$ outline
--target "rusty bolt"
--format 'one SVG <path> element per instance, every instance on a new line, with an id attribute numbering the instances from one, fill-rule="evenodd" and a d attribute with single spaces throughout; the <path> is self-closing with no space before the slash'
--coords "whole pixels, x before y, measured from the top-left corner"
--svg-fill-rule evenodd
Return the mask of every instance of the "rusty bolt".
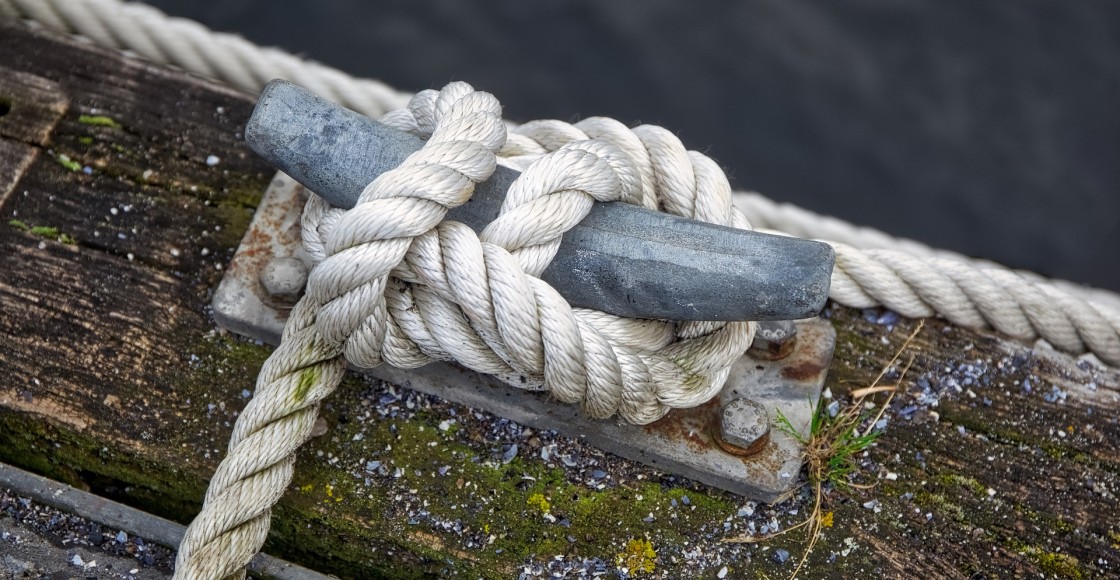
<path id="1" fill-rule="evenodd" d="M 727 403 L 722 409 L 720 425 L 717 441 L 724 450 L 732 454 L 742 456 L 754 455 L 762 450 L 769 440 L 770 430 L 769 414 L 761 404 L 747 398 L 736 398 Z"/>
<path id="2" fill-rule="evenodd" d="M 748 353 L 754 358 L 766 360 L 777 360 L 785 358 L 792 353 L 796 343 L 797 328 L 793 321 L 784 320 L 780 321 L 762 321 L 757 323 L 758 327 L 753 341 Z"/>
<path id="3" fill-rule="evenodd" d="M 304 263 L 296 257 L 279 257 L 271 260 L 262 271 L 259 280 L 270 298 L 277 301 L 294 303 L 302 292 L 307 281 L 308 271 Z"/>

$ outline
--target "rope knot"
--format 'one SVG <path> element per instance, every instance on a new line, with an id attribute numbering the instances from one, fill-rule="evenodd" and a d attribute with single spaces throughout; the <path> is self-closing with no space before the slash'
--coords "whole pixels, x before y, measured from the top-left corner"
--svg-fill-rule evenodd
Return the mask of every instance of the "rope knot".
<path id="1" fill-rule="evenodd" d="M 745 218 L 730 205 L 730 188 L 715 162 L 684 148 L 668 131 L 641 127 L 631 130 L 612 120 L 590 119 L 576 127 L 552 121 L 522 127 L 510 143 L 497 100 L 462 83 L 452 83 L 440 91 L 419 92 L 405 109 L 388 114 L 381 121 L 428 140 L 398 167 L 381 175 L 364 189 L 354 209 L 343 211 L 312 195 L 301 218 L 304 247 L 314 264 L 304 296 L 291 312 L 280 345 L 259 373 L 256 393 L 235 424 L 228 455 L 212 478 L 203 509 L 181 542 L 176 571 L 183 577 L 220 578 L 237 571 L 263 543 L 270 525 L 270 509 L 291 479 L 295 450 L 310 437 L 319 405 L 340 383 L 347 361 L 362 368 L 386 363 L 409 369 L 437 360 L 451 360 L 521 388 L 547 390 L 559 401 L 580 404 L 587 415 L 643 424 L 657 420 L 672 408 L 700 405 L 719 393 L 733 361 L 751 344 L 754 323 L 677 322 L 627 319 L 571 306 L 538 276 L 550 263 L 565 232 L 583 219 L 595 201 L 622 201 L 738 227 L 748 227 Z M 508 191 L 497 219 L 478 234 L 462 223 L 444 220 L 448 210 L 466 202 L 476 187 L 496 170 L 498 152 L 515 155 L 509 162 L 525 169 Z M 229 558 L 212 558 L 212 552 L 229 548 Z"/>
<path id="2" fill-rule="evenodd" d="M 506 134 L 498 102 L 491 94 L 474 91 L 467 83 L 451 83 L 441 91 L 424 91 L 412 99 L 407 110 L 417 129 L 427 128 L 427 143 L 396 168 L 382 174 L 363 190 L 354 209 L 324 217 L 330 211 L 321 203 L 309 208 L 304 224 L 319 234 L 308 238 L 309 256 L 321 257 L 308 279 L 307 298 L 320 305 L 315 325 L 324 338 L 342 344 L 350 362 L 368 367 L 380 364 L 379 347 L 385 336 L 384 295 L 390 271 L 401 262 L 413 239 L 440 224 L 449 209 L 467 202 L 476 184 L 487 179 L 496 167 L 496 153 L 504 143 Z"/>
<path id="3" fill-rule="evenodd" d="M 303 224 L 306 250 L 316 264 L 308 284 L 305 309 L 319 335 L 355 366 L 372 367 L 384 362 L 408 369 L 436 360 L 452 360 L 521 388 L 548 390 L 562 402 L 580 402 L 588 415 L 602 419 L 618 413 L 627 422 L 648 423 L 664 415 L 671 408 L 702 403 L 719 392 L 730 365 L 750 343 L 754 327 L 749 323 L 681 323 L 625 319 L 590 310 L 574 309 L 539 277 L 554 257 L 563 234 L 583 219 L 596 201 L 620 201 L 666 209 L 728 225 L 744 225 L 730 205 L 730 189 L 717 165 L 697 153 L 694 159 L 670 132 L 640 127 L 633 131 L 612 120 L 589 119 L 586 132 L 552 121 L 521 128 L 526 136 L 542 131 L 553 137 L 534 143 L 521 137 L 510 147 L 496 100 L 464 83 L 452 83 L 440 91 L 420 91 L 405 109 L 387 114 L 381 121 L 428 140 L 399 167 L 378 177 L 364 190 L 355 209 L 342 212 L 315 197 L 306 207 Z M 495 170 L 497 151 L 521 153 L 512 163 L 525 166 L 522 175 L 511 185 L 497 218 L 478 235 L 462 223 L 444 221 L 447 210 L 465 202 L 475 187 Z"/>

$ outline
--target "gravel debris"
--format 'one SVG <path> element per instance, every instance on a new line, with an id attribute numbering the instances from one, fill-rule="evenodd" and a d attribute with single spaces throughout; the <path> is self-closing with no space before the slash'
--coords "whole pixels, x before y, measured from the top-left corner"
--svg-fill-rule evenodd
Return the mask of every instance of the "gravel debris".
<path id="1" fill-rule="evenodd" d="M 110 529 L 75 515 L 68 514 L 15 495 L 9 490 L 0 488 L 0 578 L 151 580 L 169 578 L 175 553 L 164 547 L 130 535 L 123 531 Z"/>
<path id="2" fill-rule="evenodd" d="M 709 578 L 726 566 L 729 578 L 750 567 L 751 559 L 758 558 L 763 546 L 722 542 L 731 536 L 771 534 L 801 521 L 811 499 L 806 488 L 779 505 L 762 505 L 638 463 L 619 458 L 575 438 L 563 436 L 552 430 L 537 430 L 494 415 L 371 378 L 362 378 L 362 390 L 356 394 L 358 404 L 335 408 L 335 400 L 324 403 L 326 414 L 343 413 L 347 431 L 329 436 L 322 449 L 322 455 L 350 474 L 357 486 L 353 493 L 375 492 L 392 498 L 392 511 L 406 527 L 415 527 L 459 539 L 457 546 L 467 552 L 487 550 L 500 553 L 491 532 L 472 528 L 454 513 L 485 513 L 491 509 L 491 492 L 458 475 L 455 463 L 441 460 L 421 470 L 414 463 L 399 466 L 393 445 L 374 455 L 364 446 L 375 439 L 374 431 L 387 428 L 394 434 L 404 422 L 421 423 L 441 438 L 427 445 L 466 444 L 470 450 L 454 458 L 459 461 L 502 469 L 516 461 L 532 462 L 561 471 L 566 482 L 591 491 L 622 487 L 630 489 L 644 481 L 655 482 L 671 490 L 669 500 L 644 512 L 637 520 L 653 526 L 670 525 L 698 509 L 699 498 L 720 497 L 736 502 L 723 519 L 680 527 L 681 538 L 666 542 L 650 535 L 657 552 L 656 572 L 635 576 L 617 564 L 614 553 L 587 553 L 580 536 L 562 533 L 571 549 L 564 553 L 533 553 L 516 571 L 517 578 L 557 578 L 620 577 L 663 578 L 671 570 L 700 571 Z M 457 479 L 457 488 L 469 492 L 464 500 L 438 510 L 417 483 L 420 479 L 443 478 Z M 573 526 L 566 514 L 529 509 L 525 516 L 539 518 L 559 530 Z M 640 537 L 649 529 L 637 526 L 631 530 L 616 529 L 617 538 Z M 536 479 L 525 473 L 519 488 L 528 489 Z M 354 433 L 363 434 L 362 443 L 355 443 Z"/>

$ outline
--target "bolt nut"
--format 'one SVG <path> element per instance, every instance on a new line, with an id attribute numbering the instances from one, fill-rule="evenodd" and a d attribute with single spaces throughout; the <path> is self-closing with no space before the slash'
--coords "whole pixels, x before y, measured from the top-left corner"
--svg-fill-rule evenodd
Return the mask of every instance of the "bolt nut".
<path id="1" fill-rule="evenodd" d="M 259 278 L 263 288 L 271 299 L 281 302 L 294 303 L 302 293 L 306 284 L 308 276 L 308 269 L 302 261 L 294 257 L 279 257 L 271 260 L 263 269 Z"/>
<path id="2" fill-rule="evenodd" d="M 760 404 L 752 400 L 744 398 L 736 398 L 727 403 L 722 409 L 719 434 L 717 441 L 724 450 L 735 455 L 744 456 L 756 454 L 764 448 L 769 440 L 770 432 L 770 423 L 768 411 Z"/>
<path id="3" fill-rule="evenodd" d="M 796 345 L 797 327 L 793 321 L 785 320 L 778 321 L 766 321 L 758 322 L 755 336 L 748 353 L 754 358 L 766 360 L 777 360 L 785 358 L 792 353 Z"/>

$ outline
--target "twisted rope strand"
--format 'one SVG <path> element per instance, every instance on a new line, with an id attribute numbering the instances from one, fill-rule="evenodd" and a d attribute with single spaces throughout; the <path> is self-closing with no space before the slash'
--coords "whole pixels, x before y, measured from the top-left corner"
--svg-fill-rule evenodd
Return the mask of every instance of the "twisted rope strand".
<path id="1" fill-rule="evenodd" d="M 203 508 L 182 542 L 176 576 L 215 578 L 238 573 L 267 535 L 271 508 L 291 480 L 294 453 L 309 436 L 321 401 L 338 386 L 345 362 L 368 367 L 387 362 L 404 368 L 450 359 L 519 387 L 549 390 L 558 400 L 580 404 L 587 415 L 602 419 L 616 414 L 629 423 L 651 423 L 672 408 L 700 405 L 719 393 L 733 363 L 753 340 L 754 323 L 684 323 L 627 319 L 570 306 L 555 290 L 535 276 L 548 266 L 564 233 L 583 219 L 595 201 L 630 200 L 728 224 L 745 224 L 730 204 L 730 188 L 711 162 L 683 149 L 679 142 L 665 143 L 654 156 L 635 151 L 648 166 L 641 171 L 624 151 L 602 140 L 573 140 L 532 162 L 511 188 L 497 219 L 478 235 L 463 224 L 442 221 L 448 209 L 464 202 L 477 183 L 490 177 L 506 135 L 496 100 L 459 82 L 440 90 L 417 93 L 406 111 L 389 114 L 390 121 L 428 140 L 422 149 L 366 187 L 353 210 L 341 211 L 316 198 L 307 204 L 302 220 L 306 250 L 315 262 L 305 294 L 293 311 L 279 347 L 260 372 L 257 394 L 235 424 L 228 455 L 213 477 Z M 693 159 L 698 171 L 679 179 L 656 179 L 659 157 Z"/>
<path id="2" fill-rule="evenodd" d="M 843 244 L 848 262 L 865 264 L 856 278 L 836 269 L 831 299 L 852 307 L 883 306 L 940 315 L 969 328 L 991 327 L 1023 341 L 1052 336 L 1054 346 L 1075 355 L 1091 352 L 1108 364 L 1120 366 L 1120 358 L 1113 347 L 1120 327 L 1120 295 L 1017 270 L 1013 276 L 984 273 L 996 266 L 783 203 L 779 203 L 753 192 L 733 192 L 733 203 L 763 229 Z M 375 117 L 400 106 L 409 96 L 375 80 L 354 78 L 340 71 L 270 48 L 262 48 L 234 35 L 214 32 L 195 22 L 168 16 L 149 6 L 117 0 L 0 0 L 0 17 L 30 19 L 55 30 L 84 35 L 104 45 L 134 52 L 153 61 L 173 65 L 195 73 L 214 77 L 254 94 L 271 78 L 287 78 L 359 112 Z M 653 163 L 636 132 L 611 119 L 592 118 L 573 125 L 553 120 L 527 122 L 510 135 L 500 154 L 512 165 L 521 169 L 541 155 L 571 141 L 592 138 L 612 142 L 636 163 L 641 177 L 642 200 L 624 200 L 654 209 L 657 202 L 652 197 Z M 431 117 L 418 120 L 405 113 L 394 113 L 382 121 L 406 131 L 417 131 L 419 121 L 431 129 Z M 869 252 L 880 249 L 913 256 L 941 258 L 918 267 L 881 253 Z M 907 293 L 898 287 L 898 279 L 923 288 Z M 899 271 L 884 263 L 880 269 L 870 263 L 888 259 Z M 960 292 L 947 287 L 949 278 Z M 1041 311 L 1057 311 L 1057 318 Z M 1035 312 L 1032 322 L 1025 312 Z M 962 292 L 971 305 L 960 299 Z"/>
<path id="3" fill-rule="evenodd" d="M 756 227 L 794 236 L 842 243 L 854 250 L 888 249 L 917 257 L 933 257 L 958 261 L 978 267 L 984 266 L 1003 267 L 990 261 L 971 258 L 955 252 L 931 247 L 920 242 L 895 236 L 868 227 L 856 225 L 834 217 L 822 215 L 788 203 L 777 202 L 755 192 L 734 192 L 734 204 L 746 214 L 750 215 Z M 1014 270 L 1019 276 L 1038 283 L 1046 284 L 1099 305 L 1110 311 L 1120 312 L 1120 295 L 1110 291 L 1093 288 L 1063 280 L 1047 279 L 1035 273 L 1021 270 Z"/>
<path id="4" fill-rule="evenodd" d="M 400 167 L 381 176 L 364 190 L 355 209 L 334 221 L 342 227 L 347 222 L 366 222 L 382 208 L 410 203 L 419 210 L 408 213 L 408 221 L 400 225 L 391 211 L 385 213 L 384 223 L 375 222 L 363 229 L 334 228 L 322 240 L 326 248 L 322 267 L 313 271 L 306 294 L 293 310 L 284 331 L 281 344 L 264 365 L 257 381 L 257 392 L 236 423 L 228 453 L 212 479 L 201 512 L 187 529 L 176 560 L 176 578 L 204 578 L 243 577 L 243 567 L 263 544 L 269 528 L 271 507 L 282 495 L 291 479 L 295 452 L 310 436 L 320 403 L 336 388 L 344 373 L 344 359 L 340 356 L 350 344 L 345 331 L 361 328 L 376 337 L 385 335 L 376 321 L 385 308 L 382 293 L 390 271 L 405 256 L 409 237 L 425 232 L 439 223 L 449 208 L 467 201 L 477 182 L 487 179 L 496 166 L 494 154 L 505 139 L 497 101 L 459 82 L 441 94 L 447 102 L 442 114 L 448 120 L 421 150 L 409 157 Z M 440 158 L 449 148 L 474 154 L 457 156 L 450 165 L 441 165 L 443 180 L 425 181 L 423 190 L 400 191 L 395 182 L 415 171 L 428 175 L 432 157 Z M 343 259 L 351 261 L 346 273 L 327 266 Z"/>
<path id="5" fill-rule="evenodd" d="M 671 407 L 688 406 L 710 398 L 720 388 L 728 366 L 748 345 L 754 327 L 744 323 L 717 334 L 725 325 L 690 325 L 680 336 L 689 340 L 668 348 L 669 340 L 651 339 L 652 325 L 664 327 L 656 336 L 672 336 L 665 324 L 620 319 L 592 311 L 572 310 L 548 287 L 529 277 L 544 270 L 558 246 L 561 234 L 585 216 L 592 200 L 655 200 L 672 192 L 655 188 L 650 169 L 639 175 L 629 154 L 600 142 L 585 139 L 565 143 L 549 156 L 539 157 L 511 187 L 498 218 L 477 237 L 465 227 L 449 223 L 415 240 L 403 266 L 393 274 L 415 284 L 389 295 L 390 311 L 397 315 L 403 352 L 394 364 L 416 365 L 427 362 L 425 355 L 437 360 L 453 359 L 479 371 L 494 374 L 515 385 L 536 389 L 546 384 L 564 400 L 581 400 L 589 414 L 604 417 L 619 413 L 627 421 L 645 423 L 660 417 Z M 386 115 L 385 122 L 423 137 L 433 128 L 427 110 L 439 109 L 429 93 L 421 93 L 413 102 L 431 103 Z M 731 212 L 726 181 L 711 180 L 702 187 L 691 187 L 676 195 L 695 199 L 685 205 L 720 207 L 710 199 L 722 199 L 725 213 Z M 321 238 L 314 214 L 325 210 L 321 204 L 305 214 L 304 227 L 312 231 L 311 245 Z M 584 366 L 579 383 L 560 379 L 569 373 L 557 370 Z M 630 149 L 640 160 L 649 157 L 633 135 Z M 455 316 L 438 326 L 423 323 L 460 311 L 466 316 Z M 584 343 L 578 357 L 567 352 L 582 339 Z M 439 314 L 408 315 L 416 307 Z M 537 320 L 545 316 L 559 317 L 551 326 Z M 656 379 L 657 389 L 634 387 Z M 618 362 L 640 362 L 644 370 Z M 725 217 L 721 223 L 746 223 Z M 312 257 L 324 253 L 309 246 Z M 399 355 L 383 352 L 386 361 Z M 536 294 L 536 305 L 525 298 Z"/>
<path id="6" fill-rule="evenodd" d="M 410 96 L 375 80 L 354 78 L 338 70 L 276 49 L 260 47 L 236 35 L 215 32 L 192 20 L 170 17 L 157 9 L 143 4 L 113 0 L 0 0 L 0 16 L 11 18 L 28 18 L 54 30 L 83 35 L 104 46 L 127 50 L 154 62 L 176 66 L 185 70 L 219 79 L 241 90 L 256 94 L 270 79 L 283 78 L 297 82 L 315 92 L 365 114 L 376 117 L 404 105 Z"/>
<path id="7" fill-rule="evenodd" d="M 1018 272 L 989 262 L 969 258 L 822 216 L 785 204 L 777 204 L 756 194 L 728 193 L 726 199 L 735 201 L 728 219 L 745 221 L 744 212 L 749 213 L 756 224 L 779 228 L 782 235 L 805 235 L 822 231 L 852 243 L 820 238 L 837 251 L 829 298 L 843 305 L 859 308 L 883 306 L 909 317 L 941 316 L 960 326 L 975 329 L 991 328 L 1024 342 L 1043 339 L 1059 350 L 1073 354 L 1092 353 L 1107 364 L 1120 367 L 1120 308 L 1115 295 L 1101 291 L 1083 291 L 1069 283 L 1047 280 L 1035 274 Z M 703 198 L 709 205 L 700 205 L 684 193 L 688 183 L 715 182 L 718 165 L 700 154 L 686 153 L 676 137 L 660 127 L 642 126 L 629 130 L 647 150 L 648 166 L 641 168 L 642 175 L 652 174 L 656 183 L 667 190 L 661 206 L 692 217 L 720 215 L 727 211 L 723 195 Z M 598 127 L 602 120 L 590 119 L 573 125 L 559 121 L 536 121 L 512 129 L 514 136 L 502 151 L 512 153 L 520 164 L 573 140 L 588 138 L 582 127 Z M 630 147 L 634 141 L 617 131 L 598 133 L 604 141 Z M 867 245 L 863 250 L 851 244 Z"/>
<path id="8" fill-rule="evenodd" d="M 228 453 L 212 479 L 203 508 L 180 544 L 176 578 L 244 577 L 244 565 L 261 548 L 270 527 L 271 510 L 291 481 L 296 450 L 309 438 L 321 403 L 339 385 L 346 360 L 363 367 L 386 363 L 408 369 L 435 360 L 453 360 L 521 388 L 546 389 L 561 402 L 578 403 L 592 417 L 618 416 L 635 424 L 655 421 L 671 408 L 699 405 L 719 392 L 733 362 L 753 339 L 753 323 L 635 321 L 572 307 L 536 276 L 551 261 L 562 233 L 583 217 L 593 201 L 617 200 L 733 227 L 750 228 L 744 210 L 762 227 L 825 240 L 837 250 L 831 299 L 852 307 L 885 306 L 909 317 L 941 316 L 970 329 L 988 327 L 1022 341 L 1041 339 L 1073 355 L 1090 352 L 1109 364 L 1120 367 L 1120 297 L 957 255 L 766 199 L 755 193 L 733 192 L 717 163 L 685 148 L 673 134 L 653 125 L 630 129 L 612 119 L 590 118 L 574 125 L 552 120 L 506 126 L 494 99 L 457 82 L 442 90 L 414 94 L 407 108 L 387 114 L 383 122 L 429 139 L 424 148 L 368 186 L 354 210 L 342 211 L 313 196 L 301 222 L 307 253 L 316 264 L 305 296 L 293 310 L 280 345 L 261 370 L 256 395 L 236 422 Z M 373 116 L 395 107 L 409 97 L 375 81 L 355 79 L 336 70 L 168 16 L 150 7 L 113 0 L 0 0 L 0 17 L 29 18 L 57 30 L 74 33 L 255 92 L 273 77 L 292 79 L 351 108 Z M 495 168 L 497 152 L 527 175 L 514 185 L 497 220 L 478 235 L 462 224 L 442 222 L 447 209 L 461 203 Z"/>
<path id="9" fill-rule="evenodd" d="M 881 249 L 859 250 L 837 242 L 826 241 L 836 249 L 837 262 L 832 279 L 831 298 L 843 304 L 855 307 L 884 306 L 905 316 L 917 318 L 940 315 L 957 325 L 970 328 L 992 328 L 1010 337 L 1028 342 L 1042 338 L 1059 350 L 1075 354 L 1091 352 L 1109 365 L 1120 366 L 1120 312 L 1106 305 L 1069 292 L 1056 284 L 1023 275 L 1001 266 L 936 256 L 917 257 L 902 251 Z"/>

